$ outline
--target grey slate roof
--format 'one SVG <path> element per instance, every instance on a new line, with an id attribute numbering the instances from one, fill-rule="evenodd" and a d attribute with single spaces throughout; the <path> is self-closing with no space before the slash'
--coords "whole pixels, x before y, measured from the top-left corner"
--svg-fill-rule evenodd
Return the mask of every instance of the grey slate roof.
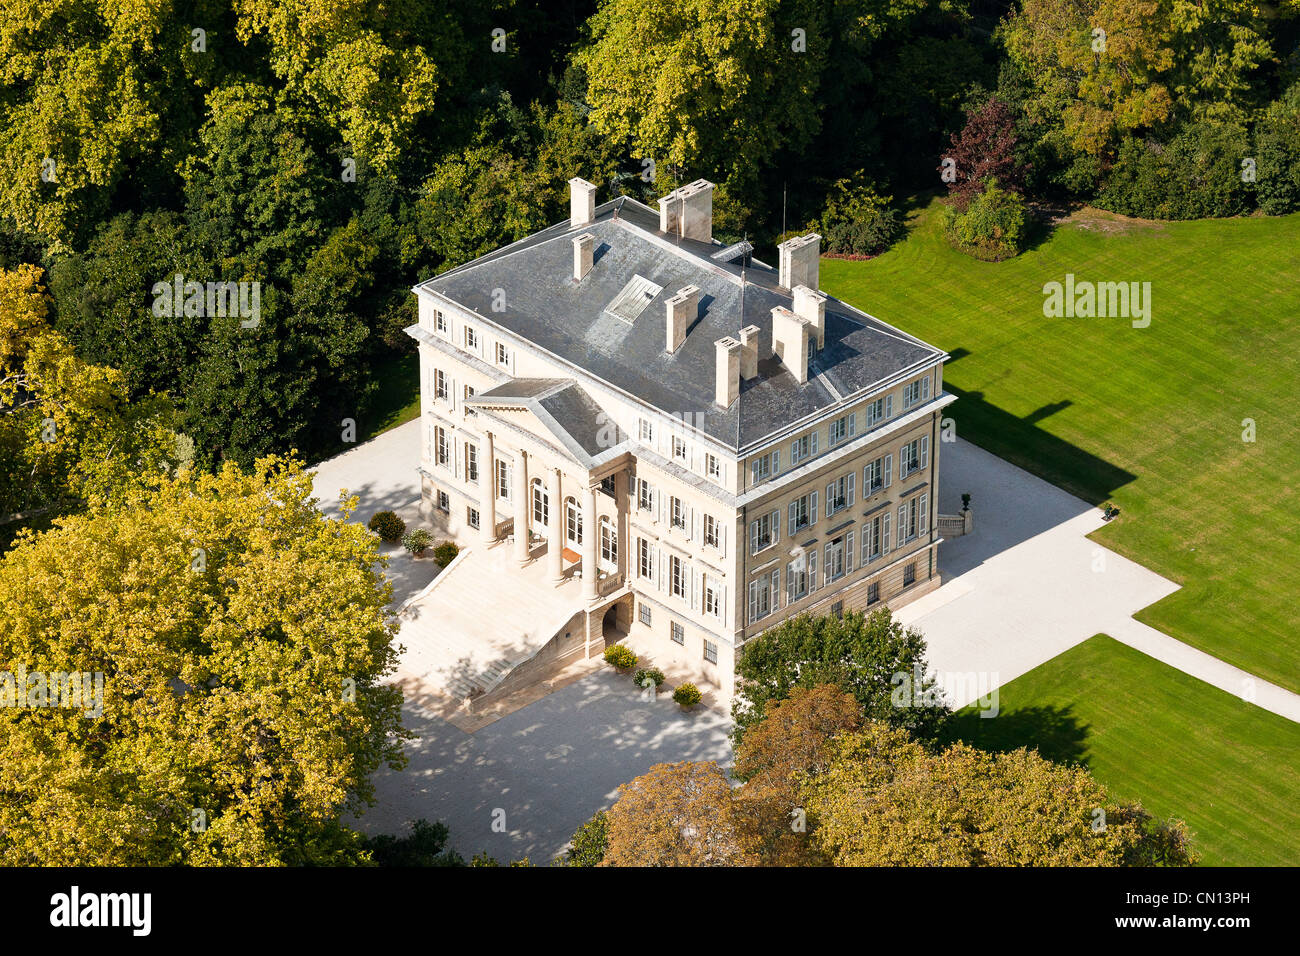
<path id="1" fill-rule="evenodd" d="M 598 206 L 596 221 L 577 228 L 563 222 L 425 282 L 421 287 L 450 299 L 609 384 L 669 414 L 683 418 L 730 447 L 740 449 L 887 378 L 941 358 L 944 353 L 828 296 L 826 306 L 826 348 L 814 358 L 808 381 L 801 386 L 772 353 L 772 307 L 792 308 L 791 293 L 778 287 L 777 271 L 756 261 L 747 266 L 742 296 L 741 261 L 723 262 L 711 258 L 723 247 L 658 233 L 658 216 L 652 209 L 627 197 Z M 760 374 L 741 385 L 740 398 L 725 410 L 715 404 L 715 341 L 752 324 L 759 328 Z M 674 354 L 665 352 L 665 301 L 688 284 L 700 288 L 700 315 L 689 322 L 685 342 Z M 610 303 L 638 275 L 663 289 L 631 324 L 604 311 Z M 594 236 L 594 267 L 580 283 L 572 278 L 572 238 L 586 231 Z M 505 311 L 492 311 L 496 289 L 504 290 Z M 574 399 L 574 408 L 559 408 L 562 415 L 582 415 Z"/>
<path id="2" fill-rule="evenodd" d="M 611 457 L 629 438 L 586 392 L 574 381 L 566 379 L 519 378 L 475 395 L 466 401 L 467 407 L 488 411 L 521 408 L 529 410 L 546 426 L 561 447 L 581 463 L 590 468 Z"/>

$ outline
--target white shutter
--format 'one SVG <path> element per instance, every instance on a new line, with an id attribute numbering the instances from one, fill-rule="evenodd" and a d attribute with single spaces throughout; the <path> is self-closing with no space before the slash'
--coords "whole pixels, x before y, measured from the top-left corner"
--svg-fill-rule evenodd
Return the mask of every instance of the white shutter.
<path id="1" fill-rule="evenodd" d="M 888 488 L 891 484 L 892 480 L 891 471 L 892 473 L 892 453 L 885 455 L 884 464 L 884 488 Z"/>
<path id="2" fill-rule="evenodd" d="M 929 374 L 921 380 L 921 397 L 923 401 L 930 397 L 931 385 Z"/>
<path id="3" fill-rule="evenodd" d="M 779 521 L 780 515 L 780 510 L 774 510 L 771 514 L 771 536 L 773 543 L 780 539 Z"/>
<path id="4" fill-rule="evenodd" d="M 780 464 L 779 449 L 774 449 L 771 453 L 771 474 L 776 475 L 779 471 Z"/>
<path id="5" fill-rule="evenodd" d="M 892 394 L 885 396 L 884 404 L 884 414 L 886 419 L 892 417 L 893 411 L 892 398 Z"/>
<path id="6" fill-rule="evenodd" d="M 928 458 L 928 435 L 923 435 L 920 440 L 920 470 L 924 470 L 927 466 Z"/>
<path id="7" fill-rule="evenodd" d="M 918 508 L 918 534 L 927 534 L 929 529 L 928 522 L 928 494 L 924 493 L 919 497 Z"/>
<path id="8" fill-rule="evenodd" d="M 779 600 L 780 592 L 780 568 L 772 570 L 771 577 L 772 610 L 776 611 L 780 604 Z"/>
<path id="9" fill-rule="evenodd" d="M 818 590 L 818 586 L 816 578 L 817 572 L 817 551 L 814 549 L 808 553 L 808 587 L 810 592 Z"/>
<path id="10" fill-rule="evenodd" d="M 834 483 L 832 483 L 827 485 L 826 494 L 825 506 L 827 519 L 831 516 L 831 504 L 834 494 Z"/>
<path id="11" fill-rule="evenodd" d="M 855 486 L 856 470 L 848 474 L 847 505 L 852 506 L 854 502 L 855 492 Z"/>
<path id="12" fill-rule="evenodd" d="M 749 583 L 748 610 L 748 614 L 747 618 L 748 622 L 752 624 L 756 618 L 757 590 L 758 581 L 754 581 Z"/>
<path id="13" fill-rule="evenodd" d="M 751 548 L 751 554 L 757 553 L 758 545 L 759 521 L 756 519 L 751 522 L 750 528 Z"/>
<path id="14" fill-rule="evenodd" d="M 882 554 L 887 554 L 891 551 L 890 530 L 891 516 L 887 511 L 882 517 Z"/>
<path id="15" fill-rule="evenodd" d="M 799 443 L 797 438 L 792 442 L 791 451 L 791 464 L 794 465 L 799 461 L 798 450 Z"/>
<path id="16" fill-rule="evenodd" d="M 908 505 L 905 503 L 899 506 L 898 513 L 898 522 L 897 535 L 900 546 L 905 542 L 907 533 L 907 513 Z"/>
<path id="17" fill-rule="evenodd" d="M 794 564 L 793 562 L 787 566 L 786 583 L 786 604 L 788 605 L 793 603 L 795 599 L 793 591 L 794 587 L 795 575 L 792 571 Z"/>
<path id="18" fill-rule="evenodd" d="M 856 429 L 856 413 L 851 413 L 848 417 L 848 435 L 851 436 L 855 435 Z"/>
<path id="19" fill-rule="evenodd" d="M 818 510 L 817 493 L 815 490 L 810 493 L 810 506 L 809 510 L 810 516 L 810 524 L 815 525 L 818 518 Z"/>
<path id="20" fill-rule="evenodd" d="M 818 431 L 813 431 L 810 435 L 810 455 L 815 455 L 818 450 Z"/>
<path id="21" fill-rule="evenodd" d="M 789 512 L 788 527 L 789 533 L 793 534 L 796 527 L 796 513 L 797 501 L 792 501 L 789 506 Z"/>
<path id="22" fill-rule="evenodd" d="M 824 550 L 823 573 L 824 579 L 824 583 L 829 584 L 832 565 L 831 554 L 831 543 L 826 543 Z"/>
<path id="23" fill-rule="evenodd" d="M 855 534 L 853 531 L 849 531 L 846 537 L 845 554 L 845 567 L 846 573 L 852 570 L 853 566 L 854 550 Z"/>

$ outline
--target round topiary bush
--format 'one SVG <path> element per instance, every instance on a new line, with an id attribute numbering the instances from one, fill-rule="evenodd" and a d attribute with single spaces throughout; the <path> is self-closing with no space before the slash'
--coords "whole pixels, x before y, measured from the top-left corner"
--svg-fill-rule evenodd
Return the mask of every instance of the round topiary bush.
<path id="1" fill-rule="evenodd" d="M 996 181 L 990 180 L 983 192 L 973 197 L 965 213 L 949 206 L 944 212 L 944 228 L 951 246 L 976 258 L 988 261 L 998 261 L 1016 256 L 1024 247 L 1027 224 L 1027 215 L 1024 202 L 1017 193 L 999 188 Z"/>
<path id="2" fill-rule="evenodd" d="M 433 556 L 435 561 L 440 567 L 445 568 L 457 555 L 460 549 L 454 542 L 446 541 L 439 545 L 434 549 Z"/>
<path id="3" fill-rule="evenodd" d="M 432 542 L 432 536 L 426 529 L 416 528 L 406 533 L 402 538 L 402 544 L 408 552 L 418 557 L 422 555 Z"/>
<path id="4" fill-rule="evenodd" d="M 698 704 L 702 699 L 702 695 L 697 686 L 692 683 L 687 682 L 682 684 L 675 689 L 672 696 L 674 701 L 684 708 L 689 708 Z"/>
<path id="5" fill-rule="evenodd" d="M 663 684 L 666 678 L 663 672 L 657 668 L 640 668 L 633 675 L 634 683 L 643 688 L 647 686 L 647 681 L 653 682 L 653 685 L 657 688 Z"/>
<path id="6" fill-rule="evenodd" d="M 629 648 L 619 643 L 606 648 L 603 656 L 606 662 L 621 670 L 627 670 L 635 666 L 638 661 L 637 655 Z"/>
<path id="7" fill-rule="evenodd" d="M 406 528 L 405 522 L 391 510 L 386 510 L 375 513 L 370 520 L 368 527 L 377 534 L 386 542 L 395 543 L 401 540 Z"/>

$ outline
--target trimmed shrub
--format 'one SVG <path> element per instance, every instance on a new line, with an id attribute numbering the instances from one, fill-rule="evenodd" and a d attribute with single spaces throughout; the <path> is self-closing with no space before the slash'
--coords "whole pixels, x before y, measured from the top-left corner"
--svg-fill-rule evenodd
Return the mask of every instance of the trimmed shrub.
<path id="1" fill-rule="evenodd" d="M 965 212 L 959 212 L 951 206 L 945 210 L 944 227 L 950 243 L 959 250 L 985 261 L 997 261 L 1013 257 L 1021 251 L 1025 238 L 1027 217 L 1024 203 L 1020 196 L 999 187 L 995 180 L 989 180 L 984 191 L 972 197 Z"/>
<path id="2" fill-rule="evenodd" d="M 402 543 L 405 549 L 410 553 L 417 556 L 422 555 L 432 542 L 432 536 L 426 529 L 418 528 L 408 531 L 402 538 Z"/>
<path id="3" fill-rule="evenodd" d="M 606 648 L 603 656 L 606 662 L 619 669 L 629 669 L 635 666 L 638 661 L 638 656 L 629 648 L 619 643 Z"/>
<path id="4" fill-rule="evenodd" d="M 844 179 L 836 183 L 828 196 L 827 202 L 820 218 L 812 228 L 823 236 L 826 254 L 846 256 L 870 256 L 882 252 L 902 236 L 903 229 L 898 212 L 890 206 L 892 197 L 880 195 L 871 184 Z"/>
<path id="5" fill-rule="evenodd" d="M 1242 160 L 1249 156 L 1249 140 L 1242 126 L 1208 121 L 1188 124 L 1166 144 L 1129 137 L 1121 146 L 1117 161 L 1097 199 L 1097 206 L 1120 214 L 1151 219 L 1174 220 L 1234 216 L 1246 211 L 1249 205 L 1248 185 L 1242 180 Z"/>
<path id="6" fill-rule="evenodd" d="M 653 682 L 654 686 L 657 688 L 663 684 L 666 678 L 663 672 L 657 668 L 641 668 L 636 671 L 633 676 L 634 683 L 640 687 L 645 687 L 647 679 Z"/>
<path id="7" fill-rule="evenodd" d="M 440 567 L 444 568 L 452 562 L 459 552 L 459 548 L 454 542 L 446 541 L 437 546 L 434 550 L 433 555 L 434 560 Z"/>
<path id="8" fill-rule="evenodd" d="M 375 513 L 370 520 L 368 526 L 371 530 L 378 534 L 383 541 L 390 543 L 395 543 L 401 540 L 406 528 L 405 522 L 392 511 L 386 510 Z"/>
<path id="9" fill-rule="evenodd" d="M 672 696 L 674 701 L 683 707 L 692 707 L 699 703 L 702 699 L 702 695 L 696 685 L 688 682 L 682 684 L 675 689 Z"/>

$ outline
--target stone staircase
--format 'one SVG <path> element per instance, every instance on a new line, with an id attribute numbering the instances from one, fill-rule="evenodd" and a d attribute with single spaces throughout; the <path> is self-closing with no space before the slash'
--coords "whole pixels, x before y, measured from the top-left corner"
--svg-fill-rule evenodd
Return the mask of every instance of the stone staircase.
<path id="1" fill-rule="evenodd" d="M 399 611 L 400 629 L 398 640 L 405 647 L 397 677 L 415 682 L 421 693 L 462 701 L 489 693 L 515 670 L 549 644 L 582 608 L 581 583 L 573 579 L 556 586 L 547 580 L 543 560 L 536 560 L 520 569 L 507 544 L 500 543 L 487 550 L 475 544 L 442 572 L 426 590 L 409 601 Z"/>

